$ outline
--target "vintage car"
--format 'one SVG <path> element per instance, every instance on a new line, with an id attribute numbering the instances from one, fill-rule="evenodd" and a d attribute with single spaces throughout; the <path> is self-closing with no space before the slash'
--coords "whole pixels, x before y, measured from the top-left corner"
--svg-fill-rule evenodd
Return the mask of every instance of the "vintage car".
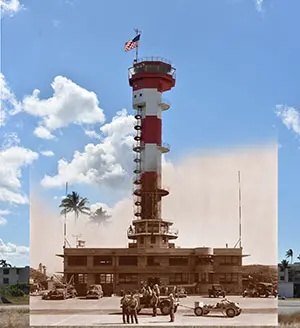
<path id="1" fill-rule="evenodd" d="M 225 297 L 226 294 L 224 289 L 223 289 L 222 285 L 218 284 L 214 284 L 213 283 L 212 288 L 211 287 L 208 291 L 209 297 L 213 297 L 215 298 L 220 296 Z"/>
<path id="2" fill-rule="evenodd" d="M 102 286 L 100 285 L 94 284 L 89 286 L 86 296 L 87 299 L 98 299 L 103 297 L 103 293 Z"/>
<path id="3" fill-rule="evenodd" d="M 266 297 L 272 296 L 277 297 L 277 291 L 273 286 L 271 283 L 258 283 L 256 284 L 248 287 L 243 293 L 243 297 L 260 297 L 262 296 L 268 298 Z"/>
<path id="4" fill-rule="evenodd" d="M 42 299 L 45 300 L 64 300 L 68 298 L 68 294 L 66 288 L 54 288 L 53 290 L 47 291 L 42 295 Z"/>
<path id="5" fill-rule="evenodd" d="M 169 315 L 170 313 L 170 301 L 168 297 L 166 296 L 161 296 L 159 297 L 158 308 L 159 308 L 162 315 Z M 138 309 L 138 313 L 143 309 L 148 308 L 152 308 L 151 301 L 148 297 L 145 296 L 140 294 L 138 297 L 138 303 L 139 301 Z M 175 305 L 174 312 L 176 312 L 179 305 L 179 303 L 178 298 L 175 302 Z"/>
<path id="6" fill-rule="evenodd" d="M 239 305 L 238 303 L 232 302 L 225 298 L 213 305 L 211 304 L 206 304 L 202 302 L 195 302 L 194 312 L 196 316 L 203 316 L 208 314 L 211 312 L 221 312 L 228 317 L 232 318 L 233 317 L 238 316 L 241 314 L 242 310 Z"/>
<path id="7" fill-rule="evenodd" d="M 62 300 L 71 298 L 75 298 L 77 295 L 77 293 L 74 287 L 72 286 L 68 286 L 66 287 L 56 287 L 48 291 L 43 292 L 42 297 L 43 300 Z"/>

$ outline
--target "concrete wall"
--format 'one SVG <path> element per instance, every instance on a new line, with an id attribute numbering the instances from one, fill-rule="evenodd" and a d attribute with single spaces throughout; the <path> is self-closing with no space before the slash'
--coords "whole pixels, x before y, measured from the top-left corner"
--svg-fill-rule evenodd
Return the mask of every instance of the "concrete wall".
<path id="1" fill-rule="evenodd" d="M 292 282 L 279 282 L 278 288 L 278 292 L 279 296 L 289 298 L 293 298 L 294 296 L 294 283 Z"/>

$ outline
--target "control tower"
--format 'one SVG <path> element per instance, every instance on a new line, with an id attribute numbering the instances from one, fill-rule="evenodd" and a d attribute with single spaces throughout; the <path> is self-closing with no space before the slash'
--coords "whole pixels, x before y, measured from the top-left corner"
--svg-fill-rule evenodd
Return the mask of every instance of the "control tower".
<path id="1" fill-rule="evenodd" d="M 175 240 L 178 236 L 178 232 L 170 228 L 173 223 L 162 218 L 161 207 L 161 202 L 163 197 L 168 195 L 169 191 L 162 186 L 162 154 L 166 153 L 170 151 L 170 145 L 162 143 L 162 112 L 167 110 L 171 107 L 162 97 L 163 93 L 172 89 L 175 85 L 175 70 L 167 60 L 160 58 L 153 57 L 135 60 L 134 65 L 129 70 L 129 83 L 133 90 L 133 108 L 136 112 L 135 118 L 136 120 L 134 128 L 137 132 L 134 138 L 135 142 L 133 150 L 136 154 L 134 160 L 135 164 L 134 175 L 134 212 L 135 218 L 132 226 L 128 230 L 128 238 L 134 241 L 136 248 L 170 248 L 174 247 L 174 243 L 169 243 L 170 240 Z"/>

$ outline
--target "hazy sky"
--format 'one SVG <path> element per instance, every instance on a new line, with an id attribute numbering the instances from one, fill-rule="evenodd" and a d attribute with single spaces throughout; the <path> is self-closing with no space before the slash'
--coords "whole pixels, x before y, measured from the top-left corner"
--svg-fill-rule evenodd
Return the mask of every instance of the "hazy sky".
<path id="1" fill-rule="evenodd" d="M 244 260 L 244 264 L 277 264 L 277 145 L 267 145 L 256 147 L 203 154 L 192 154 L 174 164 L 164 163 L 164 183 L 170 187 L 170 195 L 163 200 L 163 218 L 174 221 L 174 228 L 179 228 L 179 237 L 175 245 L 182 247 L 225 247 L 226 243 L 232 248 L 238 239 L 238 187 L 237 170 L 241 171 L 242 199 L 242 237 L 244 253 L 252 255 Z M 31 265 L 36 268 L 40 262 L 46 265 L 51 272 L 62 270 L 62 262 L 54 256 L 62 252 L 63 238 L 63 218 L 58 216 L 58 210 L 50 209 L 33 189 L 31 197 Z M 76 222 L 73 215 L 68 216 L 68 240 L 74 248 L 75 242 L 75 235 L 80 233 L 86 242 L 86 247 L 126 247 L 128 242 L 126 233 L 132 219 L 133 205 L 132 199 L 125 198 L 116 204 L 113 208 L 108 210 L 112 215 L 111 224 L 107 226 L 100 226 L 88 222 L 88 217 L 82 217 Z"/>

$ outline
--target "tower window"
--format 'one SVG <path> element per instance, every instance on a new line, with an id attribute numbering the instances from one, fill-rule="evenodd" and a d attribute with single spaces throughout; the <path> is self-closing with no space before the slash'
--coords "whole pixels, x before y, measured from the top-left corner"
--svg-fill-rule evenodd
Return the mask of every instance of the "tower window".
<path id="1" fill-rule="evenodd" d="M 142 93 L 140 93 L 140 98 L 142 95 Z"/>
<path id="2" fill-rule="evenodd" d="M 136 96 L 138 95 L 134 95 L 134 98 L 138 97 Z"/>
<path id="3" fill-rule="evenodd" d="M 155 244 L 156 242 L 156 237 L 155 236 L 151 236 L 151 244 Z"/>

